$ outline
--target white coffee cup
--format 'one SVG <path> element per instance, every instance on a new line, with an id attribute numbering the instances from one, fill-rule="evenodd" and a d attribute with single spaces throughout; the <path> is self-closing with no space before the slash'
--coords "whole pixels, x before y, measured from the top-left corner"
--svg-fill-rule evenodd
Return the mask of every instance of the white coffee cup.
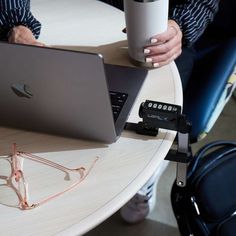
<path id="1" fill-rule="evenodd" d="M 154 36 L 163 32 L 167 30 L 168 20 L 168 14 L 169 0 L 124 0 L 124 9 L 125 13 L 126 27 L 128 43 L 128 52 L 130 57 L 135 64 L 138 65 L 150 67 L 153 64 L 145 62 L 144 47 L 150 44 L 150 39 Z"/>

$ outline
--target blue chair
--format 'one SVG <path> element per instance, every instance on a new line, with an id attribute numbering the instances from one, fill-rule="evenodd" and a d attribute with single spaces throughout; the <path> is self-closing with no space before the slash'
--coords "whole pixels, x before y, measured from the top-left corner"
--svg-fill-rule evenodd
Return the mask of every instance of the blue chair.
<path id="1" fill-rule="evenodd" d="M 213 126 L 227 102 L 231 96 L 236 86 L 236 19 L 235 19 L 236 1 L 234 2 L 225 0 L 221 1 L 220 10 L 216 15 L 215 19 L 198 41 L 196 45 L 197 56 L 193 71 L 184 96 L 184 104 L 183 111 L 192 123 L 192 130 L 190 136 L 191 143 L 198 141 L 206 136 Z M 233 17 L 235 21 L 231 21 Z"/>
<path id="2" fill-rule="evenodd" d="M 210 49 L 200 49 L 197 62 L 194 68 L 192 76 L 185 93 L 184 98 L 184 112 L 188 117 L 192 124 L 192 128 L 190 136 L 191 142 L 195 142 L 205 137 L 209 131 L 210 131 L 221 112 L 231 96 L 236 86 L 236 38 L 228 40 L 221 45 L 208 51 Z"/>

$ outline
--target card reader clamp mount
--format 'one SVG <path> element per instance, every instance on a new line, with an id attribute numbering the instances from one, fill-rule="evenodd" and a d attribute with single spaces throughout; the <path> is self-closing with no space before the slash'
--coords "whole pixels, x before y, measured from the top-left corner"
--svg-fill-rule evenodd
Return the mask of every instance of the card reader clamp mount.
<path id="1" fill-rule="evenodd" d="M 168 160 L 177 162 L 177 175 L 176 177 L 177 185 L 183 187 L 186 185 L 187 171 L 187 167 L 190 161 L 192 156 L 191 149 L 189 143 L 189 134 L 191 129 L 191 125 L 188 121 L 185 115 L 181 114 L 181 107 L 177 105 L 167 103 L 163 103 L 149 100 L 147 100 L 140 105 L 139 115 L 143 120 L 137 124 L 133 123 L 126 123 L 125 129 L 132 130 L 139 134 L 154 136 L 157 136 L 159 128 L 173 130 L 178 132 L 177 140 L 178 146 L 176 150 L 171 149 L 167 155 L 165 159 Z"/>

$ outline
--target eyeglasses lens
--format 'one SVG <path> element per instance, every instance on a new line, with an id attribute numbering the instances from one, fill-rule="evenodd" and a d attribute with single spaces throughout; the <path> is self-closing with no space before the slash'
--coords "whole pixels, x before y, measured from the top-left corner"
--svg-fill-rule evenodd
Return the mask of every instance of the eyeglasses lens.
<path id="1" fill-rule="evenodd" d="M 8 158 L 0 157 L 0 176 L 9 177 L 10 177 L 12 170 L 11 171 L 11 166 L 10 159 Z"/>
<path id="2" fill-rule="evenodd" d="M 10 161 L 8 158 L 4 158 L 0 157 L 0 204 L 6 205 L 9 206 L 14 206 L 12 207 L 18 206 L 19 202 L 19 199 L 14 189 L 11 185 L 11 181 L 10 178 L 12 170 L 11 171 L 11 166 Z"/>

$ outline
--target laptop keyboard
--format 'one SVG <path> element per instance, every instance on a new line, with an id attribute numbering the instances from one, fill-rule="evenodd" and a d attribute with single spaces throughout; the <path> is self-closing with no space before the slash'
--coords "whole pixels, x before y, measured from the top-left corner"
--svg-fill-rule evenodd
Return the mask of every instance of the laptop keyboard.
<path id="1" fill-rule="evenodd" d="M 111 100 L 112 108 L 113 113 L 114 121 L 116 121 L 126 100 L 127 100 L 128 94 L 124 93 L 117 92 L 111 91 L 109 91 Z"/>

